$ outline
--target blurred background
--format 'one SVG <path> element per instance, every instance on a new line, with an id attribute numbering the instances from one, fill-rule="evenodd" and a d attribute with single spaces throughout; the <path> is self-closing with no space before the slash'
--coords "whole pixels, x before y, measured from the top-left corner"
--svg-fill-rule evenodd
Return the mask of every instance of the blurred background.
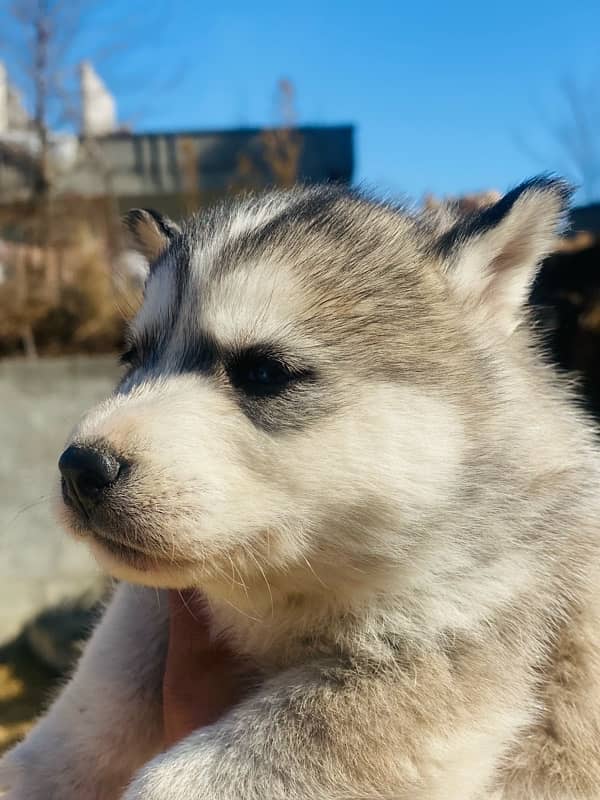
<path id="1" fill-rule="evenodd" d="M 123 238 L 118 217 L 130 207 L 153 207 L 177 219 L 229 195 L 302 181 L 363 185 L 393 199 L 409 198 L 417 206 L 455 202 L 466 211 L 485 205 L 528 176 L 552 170 L 577 186 L 568 226 L 542 270 L 531 295 L 533 324 L 542 330 L 551 359 L 580 383 L 581 401 L 600 422 L 600 6 L 598 0 L 479 3 L 341 2 L 289 4 L 277 2 L 203 4 L 171 0 L 0 0 L 0 750 L 23 734 L 72 660 L 107 588 L 84 549 L 70 541 L 55 524 L 51 508 L 57 491 L 56 459 L 71 426 L 88 406 L 108 393 L 118 373 L 115 356 L 121 344 L 124 322 L 139 304 L 143 278 L 140 263 Z"/>

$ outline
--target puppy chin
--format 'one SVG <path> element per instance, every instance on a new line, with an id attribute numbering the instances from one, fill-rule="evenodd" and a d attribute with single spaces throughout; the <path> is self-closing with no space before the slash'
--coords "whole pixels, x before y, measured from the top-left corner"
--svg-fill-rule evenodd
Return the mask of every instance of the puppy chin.
<path id="1" fill-rule="evenodd" d="M 174 566 L 151 556 L 120 545 L 115 546 L 100 540 L 96 537 L 90 536 L 88 543 L 91 553 L 101 569 L 118 580 L 123 580 L 152 588 L 177 589 L 185 589 L 194 583 L 189 570 L 178 566 Z"/>
<path id="2" fill-rule="evenodd" d="M 190 585 L 190 579 L 188 565 L 170 563 L 163 558 L 138 550 L 119 540 L 104 536 L 94 529 L 90 523 L 61 499 L 55 504 L 54 513 L 60 524 L 73 538 L 87 545 L 92 555 L 102 571 L 117 579 L 156 588 L 184 589 Z"/>

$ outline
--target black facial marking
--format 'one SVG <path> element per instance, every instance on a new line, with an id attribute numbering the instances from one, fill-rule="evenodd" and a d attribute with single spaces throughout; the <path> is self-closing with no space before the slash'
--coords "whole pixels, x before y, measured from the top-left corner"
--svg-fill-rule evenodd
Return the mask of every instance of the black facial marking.
<path id="1" fill-rule="evenodd" d="M 328 411 L 334 402 L 332 396 L 320 379 L 317 370 L 301 362 L 294 356 L 274 347 L 264 344 L 246 348 L 234 353 L 223 355 L 224 370 L 239 407 L 253 424 L 272 434 L 302 429 Z"/>
<path id="2" fill-rule="evenodd" d="M 135 345 L 131 345 L 128 349 L 119 356 L 119 362 L 121 365 L 133 368 L 137 368 L 140 364 L 140 358 L 138 350 Z"/>
<path id="3" fill-rule="evenodd" d="M 189 290 L 190 278 L 190 265 L 191 253 L 187 244 L 183 237 L 179 237 L 174 242 L 171 248 L 170 254 L 172 262 L 172 269 L 174 274 L 175 286 L 175 299 L 176 309 L 179 310 L 183 304 L 185 297 Z"/>
<path id="4" fill-rule="evenodd" d="M 302 429 L 331 411 L 340 401 L 318 364 L 307 364 L 304 357 L 278 342 L 270 342 L 224 347 L 203 330 L 203 295 L 204 281 L 197 278 L 190 268 L 198 254 L 210 243 L 228 219 L 222 211 L 204 214 L 185 223 L 180 235 L 175 236 L 164 256 L 158 259 L 152 270 L 171 282 L 169 293 L 172 304 L 166 319 L 162 316 L 153 329 L 135 336 L 122 359 L 133 368 L 124 380 L 124 392 L 138 380 L 146 380 L 146 371 L 153 371 L 155 376 L 185 374 L 209 381 L 215 391 L 226 393 L 254 426 L 274 434 Z M 334 207 L 346 194 L 337 188 L 300 198 L 257 229 L 246 231 L 226 242 L 211 260 L 209 278 L 216 281 L 242 260 L 257 256 L 273 242 L 292 236 L 292 244 L 301 246 L 301 240 L 293 237 L 294 227 L 300 225 L 303 231 L 310 231 L 313 226 L 337 239 L 343 233 L 347 235 L 345 218 L 337 219 Z M 186 311 L 185 330 L 174 331 L 178 319 Z"/>
<path id="5" fill-rule="evenodd" d="M 125 352 L 120 357 L 120 362 L 130 368 L 130 372 L 140 368 L 151 370 L 157 365 L 166 347 L 173 323 L 165 323 L 164 326 L 151 328 L 140 333 L 136 333 L 128 339 Z"/>
<path id="6" fill-rule="evenodd" d="M 281 355 L 274 350 L 267 347 L 256 346 L 241 351 L 229 359 L 226 364 L 226 371 L 232 386 L 249 397 L 275 397 L 299 382 L 311 379 L 314 375 L 309 369 L 293 366 Z"/>
<path id="7" fill-rule="evenodd" d="M 216 344 L 212 338 L 205 334 L 201 334 L 188 341 L 179 357 L 179 371 L 186 373 L 210 373 L 214 371 L 217 365 L 218 359 L 218 349 Z"/>

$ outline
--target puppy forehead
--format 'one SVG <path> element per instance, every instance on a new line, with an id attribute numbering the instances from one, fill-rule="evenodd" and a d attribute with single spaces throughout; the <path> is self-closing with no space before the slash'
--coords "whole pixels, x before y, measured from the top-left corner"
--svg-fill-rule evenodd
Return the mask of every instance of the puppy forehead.
<path id="1" fill-rule="evenodd" d="M 144 306 L 134 328 L 176 324 L 179 330 L 201 328 L 226 347 L 255 341 L 282 340 L 292 331 L 295 337 L 304 329 L 312 338 L 317 330 L 325 334 L 329 322 L 353 327 L 356 316 L 363 330 L 365 321 L 374 315 L 380 317 L 380 299 L 384 298 L 388 307 L 392 297 L 400 297 L 402 283 L 388 266 L 396 260 L 400 237 L 402 255 L 412 248 L 406 218 L 362 201 L 332 199 L 315 209 L 314 202 L 318 195 L 300 195 L 292 193 L 212 212 L 207 219 L 193 218 L 184 229 L 184 236 L 177 249 L 153 272 L 148 285 Z"/>
<path id="2" fill-rule="evenodd" d="M 223 250 L 237 238 L 265 221 L 265 215 L 274 213 L 274 208 L 265 209 L 258 209 L 255 215 L 247 216 L 239 212 L 230 219 L 224 229 L 210 240 L 196 243 L 189 241 L 176 254 L 168 255 L 154 268 L 148 278 L 143 305 L 130 326 L 134 334 L 142 335 L 145 331 L 161 329 L 164 336 L 177 329 L 179 339 L 200 329 L 226 349 L 258 341 L 281 342 L 306 311 L 305 293 L 284 250 L 276 256 L 248 256 L 240 252 L 223 266 Z"/>
<path id="3" fill-rule="evenodd" d="M 306 294 L 286 260 L 263 259 L 240 264 L 233 269 L 208 282 L 202 298 L 202 323 L 224 346 L 234 346 L 256 340 L 269 341 L 278 341 L 286 338 L 306 314 Z"/>

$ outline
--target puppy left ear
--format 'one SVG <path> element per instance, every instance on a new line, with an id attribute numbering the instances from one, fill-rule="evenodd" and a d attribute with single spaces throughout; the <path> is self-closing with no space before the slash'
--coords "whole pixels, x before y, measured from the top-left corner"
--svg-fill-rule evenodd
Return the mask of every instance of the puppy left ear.
<path id="1" fill-rule="evenodd" d="M 171 242 L 182 230 L 167 217 L 151 209 L 132 209 L 123 217 L 123 222 L 132 237 L 135 248 L 150 264 L 157 260 Z"/>
<path id="2" fill-rule="evenodd" d="M 520 311 L 527 300 L 530 289 L 542 259 L 553 251 L 558 234 L 566 217 L 571 188 L 562 180 L 540 177 L 522 184 L 491 205 L 475 213 L 465 216 L 438 240 L 438 251 L 442 258 L 445 271 L 454 292 L 465 305 L 478 311 L 504 336 L 509 336 L 519 323 Z"/>

